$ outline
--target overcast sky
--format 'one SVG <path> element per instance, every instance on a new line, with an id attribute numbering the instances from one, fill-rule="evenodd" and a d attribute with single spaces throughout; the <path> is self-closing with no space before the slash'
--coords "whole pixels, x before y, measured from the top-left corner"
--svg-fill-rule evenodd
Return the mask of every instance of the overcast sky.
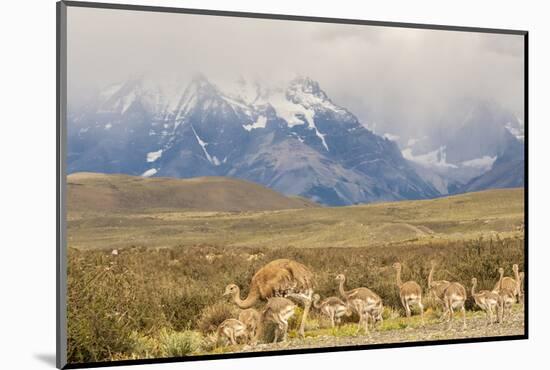
<path id="1" fill-rule="evenodd" d="M 200 71 L 219 85 L 226 80 L 234 80 L 240 75 L 274 79 L 286 79 L 298 75 L 305 75 L 317 80 L 334 102 L 349 109 L 363 121 L 376 122 L 377 129 L 397 134 L 428 125 L 454 101 L 466 97 L 489 99 L 497 102 L 521 117 L 523 113 L 523 36 L 334 24 L 115 10 L 68 7 L 68 66 L 69 100 L 94 87 L 99 88 L 142 72 L 162 78 L 169 76 L 188 76 Z"/>

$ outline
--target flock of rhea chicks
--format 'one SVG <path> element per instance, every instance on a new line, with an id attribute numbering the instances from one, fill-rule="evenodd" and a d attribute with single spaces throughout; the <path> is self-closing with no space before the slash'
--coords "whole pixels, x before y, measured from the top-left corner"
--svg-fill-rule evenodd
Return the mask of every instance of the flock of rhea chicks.
<path id="1" fill-rule="evenodd" d="M 313 294 L 313 273 L 301 263 L 286 259 L 278 259 L 267 264 L 257 271 L 252 278 L 248 295 L 245 299 L 241 299 L 239 286 L 231 284 L 226 287 L 224 294 L 231 296 L 234 303 L 241 309 L 238 319 L 228 319 L 219 325 L 216 334 L 216 344 L 225 337 L 233 346 L 240 342 L 255 344 L 262 338 L 266 325 L 271 323 L 275 325 L 274 342 L 287 340 L 289 319 L 294 315 L 297 301 L 304 307 L 298 332 L 303 338 L 306 319 L 312 306 L 330 319 L 332 328 L 339 324 L 343 316 L 350 316 L 355 312 L 359 318 L 357 333 L 362 329 L 369 335 L 369 325 L 373 328 L 382 321 L 383 304 L 381 297 L 367 287 L 360 287 L 350 290 L 344 288 L 346 277 L 342 274 L 336 276 L 340 297 L 329 297 L 321 301 L 319 294 Z M 478 307 L 485 311 L 488 325 L 502 321 L 511 315 L 512 304 L 523 299 L 522 283 L 525 273 L 519 272 L 518 265 L 513 264 L 514 277 L 504 277 L 504 268 L 499 269 L 500 276 L 492 291 L 484 290 L 476 291 L 477 279 L 472 277 L 471 295 Z M 467 297 L 466 288 L 460 283 L 443 280 L 433 281 L 435 266 L 433 260 L 428 278 L 428 289 L 443 309 L 442 319 L 447 322 L 447 329 L 450 329 L 455 311 L 461 310 L 464 330 L 466 326 L 465 304 Z M 399 289 L 399 295 L 407 317 L 411 317 L 411 307 L 415 305 L 419 309 L 422 325 L 424 325 L 424 311 L 421 286 L 415 281 L 402 282 L 401 275 L 402 265 L 394 262 L 393 267 L 396 271 L 396 283 Z M 263 308 L 259 310 L 251 308 L 260 302 L 264 303 Z"/>

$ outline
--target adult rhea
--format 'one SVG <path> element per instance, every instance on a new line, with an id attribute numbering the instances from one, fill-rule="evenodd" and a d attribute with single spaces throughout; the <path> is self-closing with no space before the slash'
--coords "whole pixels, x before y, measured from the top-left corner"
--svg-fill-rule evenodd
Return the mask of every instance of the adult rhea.
<path id="1" fill-rule="evenodd" d="M 303 304 L 304 308 L 299 329 L 299 333 L 303 338 L 306 319 L 312 304 L 313 288 L 313 274 L 307 267 L 300 263 L 289 259 L 278 259 L 270 262 L 258 270 L 252 278 L 248 295 L 243 301 L 240 296 L 240 290 L 237 285 L 231 284 L 226 287 L 224 295 L 231 295 L 236 305 L 242 309 L 250 308 L 260 301 L 266 301 L 270 298 L 275 297 L 283 297 L 294 298 Z"/>

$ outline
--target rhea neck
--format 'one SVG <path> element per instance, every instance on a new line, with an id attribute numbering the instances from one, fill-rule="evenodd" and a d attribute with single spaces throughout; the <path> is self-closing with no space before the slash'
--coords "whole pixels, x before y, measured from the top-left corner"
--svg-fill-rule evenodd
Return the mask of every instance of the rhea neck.
<path id="1" fill-rule="evenodd" d="M 342 277 L 339 282 L 339 291 L 342 296 L 347 298 L 347 294 L 345 290 L 344 289 L 345 277 Z"/>
<path id="2" fill-rule="evenodd" d="M 435 266 L 436 265 L 432 264 L 431 269 L 429 273 L 428 280 L 428 287 L 432 289 L 433 277 Z"/>
<path id="3" fill-rule="evenodd" d="M 246 309 L 251 307 L 256 303 L 258 299 L 258 295 L 256 291 L 252 290 L 250 291 L 248 296 L 243 300 L 240 297 L 240 289 L 237 288 L 236 292 L 233 295 L 233 300 L 238 307 L 242 309 Z"/>
<path id="4" fill-rule="evenodd" d="M 499 280 L 499 291 L 502 288 L 502 284 L 504 272 L 505 271 L 501 270 L 499 272 L 500 275 Z"/>
<path id="5" fill-rule="evenodd" d="M 400 266 L 395 270 L 397 270 L 396 277 L 396 279 L 398 287 L 401 287 L 403 284 L 401 277 L 401 266 Z"/>

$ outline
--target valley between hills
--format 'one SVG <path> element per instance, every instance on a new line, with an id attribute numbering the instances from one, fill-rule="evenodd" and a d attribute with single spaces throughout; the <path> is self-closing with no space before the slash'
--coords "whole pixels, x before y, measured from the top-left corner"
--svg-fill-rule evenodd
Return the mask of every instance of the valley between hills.
<path id="1" fill-rule="evenodd" d="M 488 190 L 428 200 L 404 201 L 340 207 L 323 207 L 302 198 L 287 197 L 264 187 L 245 181 L 220 177 L 208 177 L 191 179 L 143 178 L 123 175 L 73 174 L 68 177 L 68 246 L 77 249 L 115 249 L 135 247 L 158 248 L 207 245 L 229 247 L 360 247 L 407 243 L 422 243 L 446 240 L 463 240 L 513 236 L 523 232 L 524 212 L 524 188 Z"/>

